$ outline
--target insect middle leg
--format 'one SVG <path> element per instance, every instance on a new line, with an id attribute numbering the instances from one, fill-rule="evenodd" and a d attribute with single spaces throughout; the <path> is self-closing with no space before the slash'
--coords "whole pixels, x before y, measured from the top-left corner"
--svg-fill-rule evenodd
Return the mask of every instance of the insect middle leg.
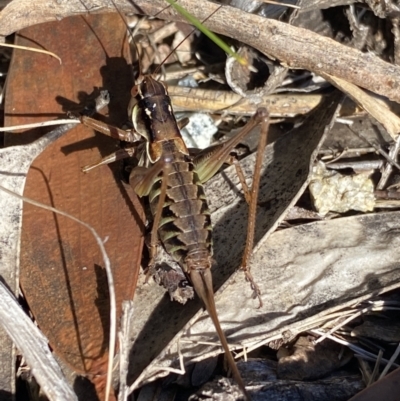
<path id="1" fill-rule="evenodd" d="M 82 167 L 82 171 L 85 173 L 99 166 L 112 163 L 116 161 L 135 156 L 137 152 L 138 147 L 142 142 L 139 135 L 135 134 L 134 130 L 124 130 L 86 116 L 80 116 L 81 122 L 88 127 L 94 129 L 94 130 L 119 140 L 132 143 L 132 146 L 126 146 L 92 164 Z"/>

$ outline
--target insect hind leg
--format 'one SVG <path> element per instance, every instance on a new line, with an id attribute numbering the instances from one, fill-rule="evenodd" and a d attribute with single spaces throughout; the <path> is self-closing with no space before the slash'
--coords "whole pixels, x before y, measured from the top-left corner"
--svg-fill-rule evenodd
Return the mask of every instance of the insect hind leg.
<path id="1" fill-rule="evenodd" d="M 252 289 L 253 289 L 253 297 L 259 299 L 259 308 L 263 305 L 261 297 L 261 293 L 250 271 L 249 262 L 253 249 L 255 232 L 256 216 L 259 188 L 261 176 L 261 171 L 264 152 L 267 142 L 270 121 L 269 120 L 269 114 L 266 108 L 259 108 L 253 118 L 255 120 L 261 123 L 261 131 L 260 138 L 257 150 L 256 160 L 254 169 L 252 185 L 249 194 L 249 209 L 247 231 L 246 243 L 241 265 L 241 268 L 244 272 L 247 281 L 249 281 Z"/>

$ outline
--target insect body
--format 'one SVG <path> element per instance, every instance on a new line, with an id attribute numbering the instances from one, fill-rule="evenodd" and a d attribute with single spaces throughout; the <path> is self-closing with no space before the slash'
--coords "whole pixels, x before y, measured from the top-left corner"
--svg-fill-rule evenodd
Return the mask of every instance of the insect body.
<path id="1" fill-rule="evenodd" d="M 159 239 L 167 251 L 179 264 L 192 283 L 197 294 L 202 299 L 213 322 L 228 359 L 234 377 L 247 399 L 251 399 L 247 393 L 219 322 L 215 306 L 211 271 L 212 259 L 212 229 L 210 215 L 202 184 L 212 177 L 228 159 L 231 151 L 254 126 L 262 122 L 262 129 L 265 134 L 268 127 L 267 111 L 260 108 L 239 134 L 224 143 L 206 149 L 196 156 L 191 156 L 180 134 L 165 85 L 150 76 L 146 76 L 131 90 L 136 102 L 132 110 L 132 120 L 136 133 L 146 139 L 145 147 L 140 144 L 117 154 L 91 166 L 84 167 L 85 171 L 102 164 L 135 154 L 140 161 L 138 166 L 133 169 L 130 175 L 130 183 L 139 196 L 149 196 L 150 204 L 154 218 L 151 235 L 150 264 L 149 269 L 153 268 Z M 111 136 L 110 128 L 87 117 L 83 117 L 82 122 Z M 117 129 L 118 137 L 124 140 L 133 141 L 136 135 Z M 262 135 L 261 146 L 265 145 L 266 135 Z M 252 187 L 258 185 L 256 172 Z M 254 220 L 249 225 L 249 233 L 254 227 Z M 256 206 L 256 199 L 252 198 L 251 205 Z M 252 246 L 248 241 L 246 248 L 251 250 Z M 247 261 L 245 252 L 244 267 Z"/>
<path id="2" fill-rule="evenodd" d="M 138 87 L 139 100 L 134 112 L 134 124 L 137 131 L 144 136 L 150 135 L 147 152 L 149 159 L 153 164 L 147 176 L 142 177 L 142 170 L 133 170 L 130 176 L 130 183 L 140 196 L 149 195 L 151 207 L 154 217 L 160 209 L 160 218 L 155 221 L 160 239 L 169 254 L 178 262 L 193 281 L 192 273 L 201 270 L 209 270 L 211 266 L 212 245 L 211 240 L 211 221 L 207 203 L 200 177 L 193 160 L 180 135 L 170 103 L 169 97 L 163 84 L 147 76 Z M 152 247 L 156 242 L 156 238 L 152 238 Z M 153 180 L 154 175 L 158 173 L 157 177 Z M 162 183 L 166 183 L 164 190 Z"/>
<path id="3" fill-rule="evenodd" d="M 191 281 L 196 292 L 203 301 L 220 337 L 235 378 L 244 393 L 248 397 L 245 388 L 230 351 L 224 334 L 221 328 L 215 307 L 211 272 L 212 258 L 211 219 L 202 183 L 204 178 L 208 178 L 207 169 L 196 169 L 196 160 L 191 157 L 180 134 L 165 86 L 148 75 L 137 87 L 137 95 L 138 102 L 134 109 L 133 120 L 136 131 L 148 139 L 147 150 L 148 160 L 154 164 L 145 171 L 141 168 L 131 170 L 130 183 L 140 196 L 149 195 L 150 203 L 154 218 L 151 242 L 151 265 L 155 255 L 158 236 L 167 251 L 180 265 Z"/>

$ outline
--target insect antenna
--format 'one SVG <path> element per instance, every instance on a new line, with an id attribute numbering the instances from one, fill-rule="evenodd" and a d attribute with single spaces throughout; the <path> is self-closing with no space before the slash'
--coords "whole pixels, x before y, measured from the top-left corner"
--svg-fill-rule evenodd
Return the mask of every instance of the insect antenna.
<path id="1" fill-rule="evenodd" d="M 178 49 L 191 35 L 195 33 L 196 29 L 197 28 L 193 28 L 175 47 L 171 50 L 156 69 L 154 73 L 155 74 L 157 74 L 165 63 L 170 57 L 173 53 L 175 53 Z M 215 10 L 206 18 L 202 21 L 200 22 L 203 24 L 217 12 L 221 7 L 220 5 L 216 10 Z M 167 8 L 172 6 L 173 5 L 169 5 Z"/>
<path id="2" fill-rule="evenodd" d="M 135 39 L 136 34 L 137 34 L 141 27 L 141 23 L 144 19 L 140 19 L 133 30 L 131 28 L 127 22 L 123 14 L 119 9 L 113 0 L 111 0 L 116 10 L 120 16 L 124 23 L 127 28 L 130 38 L 131 42 L 135 48 L 135 52 L 137 56 L 138 64 L 138 70 L 137 79 L 144 76 L 141 63 L 140 62 L 140 51 Z M 161 69 L 163 69 L 166 62 L 171 56 L 185 41 L 189 37 L 197 30 L 195 28 L 184 37 L 167 55 L 156 68 L 152 75 L 157 75 Z M 166 10 L 172 6 L 169 4 L 154 15 L 151 17 L 155 18 Z M 214 14 L 219 8 L 215 11 L 202 22 L 204 22 Z M 154 43 L 150 41 L 151 46 L 155 49 L 156 47 Z M 166 75 L 165 74 L 164 70 L 162 75 Z"/>
<path id="3" fill-rule="evenodd" d="M 142 76 L 142 70 L 141 65 L 139 60 L 140 56 L 139 48 L 138 47 L 134 39 L 134 37 L 139 30 L 143 19 L 140 19 L 136 25 L 133 31 L 131 29 L 123 14 L 117 6 L 114 0 L 110 0 L 116 10 L 127 29 L 127 30 L 131 43 L 133 43 L 135 50 L 138 62 L 138 77 Z"/>

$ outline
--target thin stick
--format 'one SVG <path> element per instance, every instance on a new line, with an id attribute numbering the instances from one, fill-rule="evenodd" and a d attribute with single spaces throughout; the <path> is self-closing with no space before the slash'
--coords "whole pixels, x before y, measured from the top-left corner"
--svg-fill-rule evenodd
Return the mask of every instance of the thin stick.
<path id="1" fill-rule="evenodd" d="M 55 58 L 59 61 L 60 64 L 62 64 L 62 62 L 61 58 L 54 53 L 41 49 L 34 48 L 23 46 L 12 44 L 0 43 L 0 46 L 18 49 L 45 54 Z"/>
<path id="2" fill-rule="evenodd" d="M 287 3 L 280 2 L 276 1 L 268 0 L 260 0 L 263 2 L 269 4 L 277 5 L 290 8 L 297 9 L 301 9 L 301 6 L 299 6 Z"/>
<path id="3" fill-rule="evenodd" d="M 351 321 L 360 316 L 363 314 L 367 313 L 369 311 L 375 310 L 376 306 L 372 305 L 372 306 L 367 307 L 360 310 L 356 312 L 335 326 L 327 332 L 320 337 L 320 338 L 315 341 L 316 344 L 323 341 L 326 337 L 327 338 L 336 331 L 340 328 L 347 324 Z"/>
<path id="4" fill-rule="evenodd" d="M 0 132 L 10 132 L 23 129 L 29 129 L 41 127 L 57 125 L 61 125 L 73 123 L 79 124 L 81 120 L 75 119 L 61 119 L 57 120 L 53 120 L 37 123 L 26 124 L 13 126 L 5 127 L 0 127 Z"/>
<path id="5" fill-rule="evenodd" d="M 394 362 L 400 353 L 400 342 L 399 344 L 389 361 L 380 375 L 378 380 L 382 379 L 387 373 L 394 363 Z"/>
<path id="6" fill-rule="evenodd" d="M 383 350 L 381 348 L 378 353 L 377 359 L 372 373 L 368 381 L 367 386 L 367 387 L 371 385 L 372 385 L 379 370 L 379 368 L 383 354 Z"/>
<path id="7" fill-rule="evenodd" d="M 378 356 L 357 346 L 345 340 L 337 338 L 338 337 L 330 335 L 326 338 L 328 338 L 338 343 L 346 346 L 356 353 L 360 356 L 366 359 L 368 358 L 371 360 L 376 361 L 377 357 Z M 310 333 L 321 336 L 322 334 L 326 334 L 321 331 L 322 330 L 314 329 L 313 330 L 309 330 Z M 382 358 L 380 363 L 389 363 L 388 359 Z M 393 363 L 392 365 L 398 367 L 399 365 Z"/>

